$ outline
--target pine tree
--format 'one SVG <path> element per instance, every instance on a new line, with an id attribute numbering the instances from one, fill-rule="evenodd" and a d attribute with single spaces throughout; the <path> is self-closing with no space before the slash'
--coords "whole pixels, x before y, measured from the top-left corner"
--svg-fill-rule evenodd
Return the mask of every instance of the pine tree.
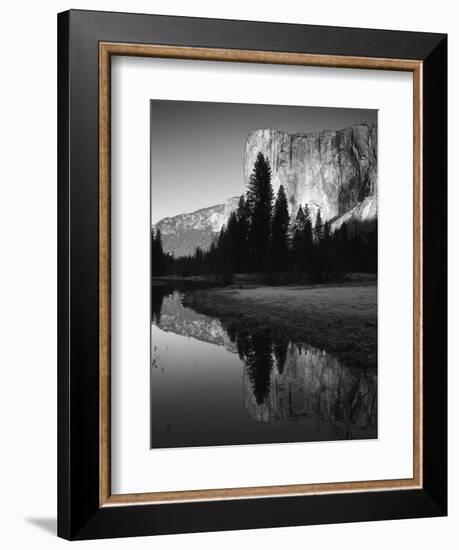
<path id="1" fill-rule="evenodd" d="M 237 216 L 235 212 L 232 212 L 228 219 L 226 231 L 226 240 L 225 245 L 227 250 L 226 275 L 232 275 L 236 270 L 239 255 L 238 244 L 239 230 Z"/>
<path id="2" fill-rule="evenodd" d="M 277 271 L 286 270 L 288 266 L 288 259 L 289 247 L 288 236 L 290 217 L 289 217 L 287 200 L 283 185 L 280 185 L 274 206 L 271 233 L 271 256 L 272 268 Z"/>
<path id="3" fill-rule="evenodd" d="M 151 269 L 152 275 L 156 276 L 163 275 L 165 271 L 165 256 L 162 245 L 162 239 L 160 231 L 158 227 L 154 235 L 152 233 L 151 257 Z"/>
<path id="4" fill-rule="evenodd" d="M 248 271 L 248 258 L 249 254 L 248 249 L 249 221 L 249 214 L 244 195 L 241 195 L 236 213 L 238 225 L 237 245 L 238 249 L 237 271 L 244 273 Z"/>
<path id="5" fill-rule="evenodd" d="M 226 228 L 224 224 L 220 231 L 217 242 L 216 249 L 216 264 L 217 272 L 223 275 L 227 272 L 227 262 L 226 239 Z"/>
<path id="6" fill-rule="evenodd" d="M 324 225 L 323 235 L 323 239 L 326 241 L 329 241 L 330 239 L 330 226 L 328 220 L 327 220 Z"/>
<path id="7" fill-rule="evenodd" d="M 351 265 L 351 251 L 347 225 L 346 223 L 343 223 L 339 229 L 337 241 L 338 241 L 339 267 L 341 273 L 346 273 L 350 271 Z"/>
<path id="8" fill-rule="evenodd" d="M 319 244 L 320 250 L 320 255 L 322 263 L 322 271 L 326 273 L 328 278 L 332 270 L 332 262 L 331 255 L 332 251 L 331 242 L 330 225 L 327 219 L 323 226 L 323 230 L 322 239 Z"/>
<path id="9" fill-rule="evenodd" d="M 199 246 L 197 246 L 195 251 L 194 258 L 194 270 L 197 274 L 201 274 L 200 275 L 204 273 L 204 267 L 203 262 L 204 258 L 204 254 L 202 250 Z"/>
<path id="10" fill-rule="evenodd" d="M 303 244 L 305 221 L 304 212 L 302 206 L 300 205 L 297 212 L 294 224 L 292 230 L 292 241 L 293 261 L 296 268 L 301 271 L 303 264 L 302 256 L 303 250 Z"/>
<path id="11" fill-rule="evenodd" d="M 157 252 L 155 234 L 152 230 L 151 237 L 151 275 L 154 276 L 156 275 L 156 264 Z"/>
<path id="12" fill-rule="evenodd" d="M 310 275 L 313 270 L 313 234 L 312 224 L 309 207 L 305 203 L 304 212 L 304 226 L 303 230 L 302 251 L 301 249 L 302 257 L 302 270 Z"/>
<path id="13" fill-rule="evenodd" d="M 309 274 L 312 270 L 313 256 L 312 252 L 313 246 L 313 233 L 309 207 L 305 204 L 304 208 L 300 206 L 298 210 L 293 230 L 292 242 L 292 246 L 294 261 L 297 270 Z"/>
<path id="14" fill-rule="evenodd" d="M 273 192 L 271 184 L 271 171 L 269 162 L 261 152 L 258 153 L 250 179 L 247 194 L 247 202 L 249 213 L 249 257 L 253 271 L 267 271 L 270 267 L 270 231 L 272 210 Z"/>
<path id="15" fill-rule="evenodd" d="M 319 243 L 321 240 L 323 236 L 323 223 L 322 221 L 320 207 L 317 211 L 316 219 L 315 224 L 314 230 L 316 242 Z"/>
<path id="16" fill-rule="evenodd" d="M 377 273 L 378 261 L 378 239 L 377 222 L 374 228 L 369 232 L 368 239 L 366 249 L 366 258 L 367 260 L 366 265 L 368 272 L 373 273 Z"/>
<path id="17" fill-rule="evenodd" d="M 312 250 L 312 258 L 310 266 L 309 274 L 312 280 L 316 282 L 321 282 L 323 278 L 323 241 L 324 227 L 323 225 L 320 208 L 317 211 L 314 229 L 314 236 Z"/>

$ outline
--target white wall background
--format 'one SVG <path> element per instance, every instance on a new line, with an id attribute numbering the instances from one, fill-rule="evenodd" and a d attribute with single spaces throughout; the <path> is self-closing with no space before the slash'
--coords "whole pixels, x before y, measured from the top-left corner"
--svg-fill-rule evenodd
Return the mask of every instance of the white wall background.
<path id="1" fill-rule="evenodd" d="M 56 13 L 70 8 L 91 9 L 331 25 L 398 29 L 449 33 L 450 207 L 450 282 L 458 279 L 459 222 L 458 209 L 458 132 L 459 22 L 454 3 L 449 0 L 406 2 L 388 0 L 372 3 L 365 0 L 332 0 L 310 3 L 287 0 L 276 2 L 236 0 L 223 3 L 208 0 L 96 1 L 81 0 L 73 5 L 61 0 L 51 0 L 45 3 L 21 2 L 4 4 L 0 20 L 1 61 L 0 76 L 0 330 L 1 379 L 0 390 L 0 545 L 9 549 L 23 548 L 48 549 L 64 546 L 65 542 L 55 537 L 56 499 Z M 262 546 L 266 549 L 288 544 L 323 548 L 382 549 L 407 546 L 418 549 L 456 548 L 459 537 L 459 493 L 457 464 L 459 459 L 459 400 L 454 392 L 458 390 L 458 288 L 450 285 L 450 509 L 449 518 L 247 531 L 88 542 L 87 548 L 147 548 L 154 544 L 156 548 L 224 548 Z"/>

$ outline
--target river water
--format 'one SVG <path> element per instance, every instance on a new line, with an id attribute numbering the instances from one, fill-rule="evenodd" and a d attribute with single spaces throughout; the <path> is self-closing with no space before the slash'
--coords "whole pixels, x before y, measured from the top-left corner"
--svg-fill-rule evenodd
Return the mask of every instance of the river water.
<path id="1" fill-rule="evenodd" d="M 342 364 L 332 355 L 303 343 L 276 341 L 261 328 L 255 334 L 239 333 L 229 334 L 219 319 L 203 315 L 183 306 L 182 301 L 186 289 L 155 285 L 152 290 L 151 365 L 151 448 L 159 448 L 222 445 L 324 441 L 351 439 L 371 439 L 377 437 L 377 378 L 375 370 L 363 370 Z"/>

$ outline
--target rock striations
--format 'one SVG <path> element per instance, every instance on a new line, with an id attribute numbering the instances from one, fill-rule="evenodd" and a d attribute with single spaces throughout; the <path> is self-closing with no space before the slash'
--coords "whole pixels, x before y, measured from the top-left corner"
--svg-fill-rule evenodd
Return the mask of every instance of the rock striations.
<path id="1" fill-rule="evenodd" d="M 328 130 L 318 133 L 302 134 L 289 134 L 278 130 L 268 129 L 259 129 L 249 135 L 246 142 L 244 171 L 246 182 L 248 182 L 257 155 L 260 150 L 270 162 L 272 173 L 272 184 L 275 192 L 283 184 L 289 202 L 291 215 L 296 215 L 299 205 L 308 204 L 314 217 L 320 207 L 322 220 L 334 220 L 354 209 L 367 199 L 368 206 L 365 210 L 365 216 L 376 217 L 377 163 L 377 130 L 374 124 L 359 124 L 337 131 Z"/>
<path id="2" fill-rule="evenodd" d="M 248 183 L 257 154 L 261 151 L 270 162 L 272 173 L 272 183 L 275 194 L 282 183 L 288 199 L 291 216 L 295 216 L 299 206 L 307 203 L 314 219 L 319 208 L 323 220 L 329 220 L 333 229 L 338 228 L 343 222 L 375 220 L 377 216 L 377 127 L 373 124 L 364 122 L 338 131 L 328 130 L 316 133 L 305 133 L 291 134 L 275 129 L 258 129 L 250 133 L 246 142 L 244 160 L 244 183 Z M 161 220 L 155 227 L 161 230 L 165 250 L 179 256 L 192 254 L 197 246 L 207 249 L 231 213 L 237 206 L 238 197 L 233 197 L 222 204 L 202 209 L 195 212 Z"/>

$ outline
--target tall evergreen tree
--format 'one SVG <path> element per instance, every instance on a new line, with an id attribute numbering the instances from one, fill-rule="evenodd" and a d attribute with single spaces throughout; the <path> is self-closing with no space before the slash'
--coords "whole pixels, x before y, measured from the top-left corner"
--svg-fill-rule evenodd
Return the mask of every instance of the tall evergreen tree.
<path id="1" fill-rule="evenodd" d="M 157 255 L 156 248 L 156 243 L 155 234 L 152 230 L 151 235 L 151 275 L 154 276 L 156 275 L 156 259 Z"/>
<path id="2" fill-rule="evenodd" d="M 232 212 L 228 219 L 226 230 L 226 240 L 225 244 L 227 257 L 226 270 L 228 275 L 233 274 L 237 269 L 238 260 L 239 252 L 238 248 L 239 226 L 237 216 L 235 212 Z"/>
<path id="3" fill-rule="evenodd" d="M 197 247 L 194 256 L 194 262 L 195 266 L 194 270 L 197 274 L 201 275 L 205 272 L 204 267 L 204 254 L 202 250 L 198 245 Z"/>
<path id="4" fill-rule="evenodd" d="M 288 211 L 288 205 L 283 185 L 280 185 L 274 206 L 271 231 L 271 258 L 272 268 L 277 271 L 286 270 L 288 266 L 289 242 L 288 236 L 290 217 Z"/>
<path id="5" fill-rule="evenodd" d="M 323 225 L 323 230 L 322 239 L 318 246 L 321 248 L 319 252 L 322 264 L 322 271 L 326 273 L 328 278 L 332 270 L 333 265 L 332 256 L 331 236 L 330 229 L 330 225 L 328 219 Z"/>
<path id="6" fill-rule="evenodd" d="M 300 206 L 298 210 L 294 226 L 293 225 L 292 247 L 294 264 L 297 270 L 309 274 L 312 268 L 312 260 L 313 234 L 309 208 L 307 204 L 305 204 L 304 208 Z"/>
<path id="7" fill-rule="evenodd" d="M 224 275 L 228 270 L 227 260 L 226 239 L 226 228 L 224 224 L 220 231 L 217 242 L 216 249 L 216 271 L 219 273 Z"/>
<path id="8" fill-rule="evenodd" d="M 320 242 L 323 236 L 323 225 L 320 208 L 317 211 L 317 213 L 315 223 L 314 231 L 316 242 Z"/>
<path id="9" fill-rule="evenodd" d="M 368 272 L 373 273 L 377 273 L 378 261 L 378 242 L 377 221 L 374 228 L 369 232 L 368 239 L 366 249 L 366 258 L 365 267 Z"/>
<path id="10" fill-rule="evenodd" d="M 322 220 L 320 208 L 317 211 L 313 233 L 314 235 L 312 251 L 312 258 L 310 266 L 309 274 L 312 280 L 316 282 L 321 282 L 323 278 L 324 267 L 323 264 L 324 259 L 323 250 L 323 243 L 324 225 Z"/>
<path id="11" fill-rule="evenodd" d="M 310 275 L 312 271 L 313 255 L 313 233 L 312 224 L 309 207 L 305 203 L 304 212 L 304 226 L 303 230 L 302 251 L 301 249 L 303 261 L 302 267 L 303 271 Z"/>
<path id="12" fill-rule="evenodd" d="M 303 264 L 302 260 L 303 246 L 303 242 L 305 221 L 304 212 L 302 206 L 300 205 L 297 212 L 293 226 L 292 231 L 292 242 L 293 262 L 296 269 L 301 271 Z"/>
<path id="13" fill-rule="evenodd" d="M 163 275 L 165 271 L 165 256 L 162 245 L 162 239 L 160 231 L 158 227 L 154 235 L 152 233 L 151 257 L 151 263 L 152 261 L 151 269 L 152 275 L 156 276 Z"/>
<path id="14" fill-rule="evenodd" d="M 350 241 L 348 233 L 348 228 L 346 223 L 343 223 L 337 233 L 338 257 L 338 265 L 340 273 L 345 273 L 350 271 L 351 267 L 351 250 Z"/>
<path id="15" fill-rule="evenodd" d="M 244 195 L 241 195 L 236 213 L 238 225 L 237 245 L 238 251 L 237 271 L 242 272 L 247 272 L 248 266 L 249 251 L 248 247 L 249 227 L 249 211 Z"/>
<path id="16" fill-rule="evenodd" d="M 247 201 L 249 212 L 249 252 L 252 271 L 265 271 L 270 269 L 270 231 L 272 211 L 273 192 L 271 184 L 271 170 L 269 162 L 260 151 L 255 162 L 253 171 L 250 178 L 247 194 Z"/>

